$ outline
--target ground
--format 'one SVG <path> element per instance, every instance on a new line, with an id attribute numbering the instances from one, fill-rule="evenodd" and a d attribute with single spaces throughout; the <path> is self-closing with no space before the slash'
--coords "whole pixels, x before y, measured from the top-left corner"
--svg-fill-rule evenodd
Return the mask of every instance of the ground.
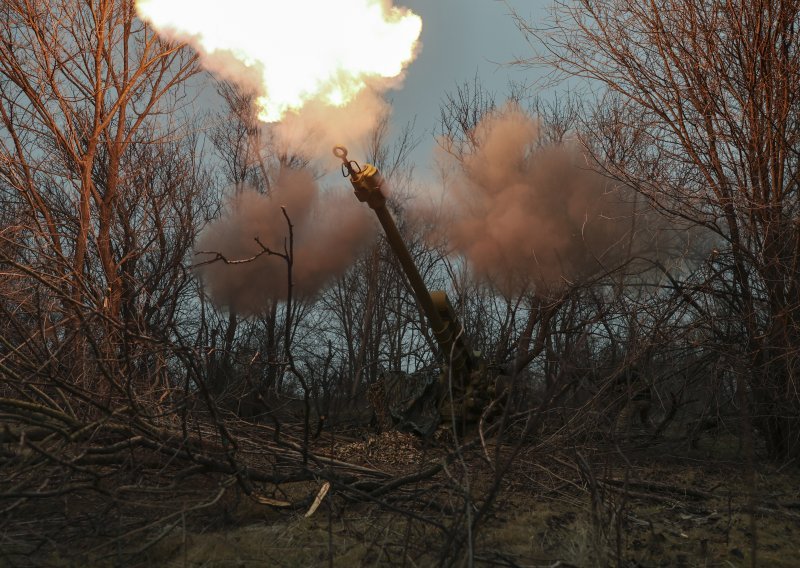
<path id="1" fill-rule="evenodd" d="M 800 475 L 795 465 L 760 467 L 755 476 L 755 501 L 748 469 L 740 461 L 676 455 L 650 448 L 620 454 L 616 451 L 597 452 L 590 463 L 578 449 L 539 457 L 535 446 L 521 448 L 502 479 L 490 512 L 474 530 L 469 545 L 465 506 L 475 515 L 491 494 L 496 475 L 491 466 L 492 458 L 513 450 L 504 446 L 497 455 L 489 442 L 438 474 L 377 503 L 358 502 L 338 496 L 334 489 L 311 517 L 305 518 L 306 509 L 287 512 L 242 499 L 230 512 L 232 524 L 214 531 L 175 531 L 155 547 L 149 559 L 166 566 L 435 566 L 455 560 L 448 555 L 458 549 L 458 565 L 504 566 L 750 566 L 754 547 L 758 566 L 800 566 Z M 335 446 L 337 456 L 402 475 L 421 469 L 421 463 L 439 460 L 441 447 L 425 449 L 413 436 L 393 433 Z M 310 481 L 288 489 L 287 500 L 317 493 L 322 481 Z M 469 501 L 452 489 L 453 484 L 470 493 Z"/>
<path id="2" fill-rule="evenodd" d="M 410 434 L 387 432 L 380 435 L 363 430 L 325 434 L 313 443 L 313 455 L 333 458 L 313 476 L 283 483 L 254 482 L 248 495 L 231 476 L 198 475 L 177 492 L 172 484 L 154 499 L 152 486 L 146 499 L 136 493 L 138 484 L 116 489 L 114 505 L 98 494 L 31 503 L 31 508 L 14 510 L 21 517 L 4 532 L 0 566 L 163 566 L 167 567 L 422 566 L 527 566 L 566 567 L 751 566 L 754 552 L 757 566 L 800 566 L 800 469 L 797 464 L 760 461 L 751 469 L 737 441 L 702 440 L 694 444 L 662 440 L 569 444 L 555 434 L 498 440 L 476 436 L 460 440 L 447 435 L 426 442 Z M 24 532 L 34 525 L 48 531 L 31 553 L 20 553 L 35 534 Z M 331 487 L 315 510 L 312 504 L 327 482 Z M 121 507 L 120 495 L 127 495 L 135 507 Z"/>

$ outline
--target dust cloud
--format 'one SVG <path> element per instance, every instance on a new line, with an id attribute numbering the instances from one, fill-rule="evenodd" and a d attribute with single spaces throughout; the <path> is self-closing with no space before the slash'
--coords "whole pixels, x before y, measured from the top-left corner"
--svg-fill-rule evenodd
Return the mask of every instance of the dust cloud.
<path id="1" fill-rule="evenodd" d="M 436 230 L 436 238 L 444 238 L 453 251 L 464 256 L 476 277 L 489 283 L 506 296 L 533 289 L 540 293 L 549 290 L 558 289 L 619 265 L 629 253 L 638 229 L 632 194 L 592 170 L 577 145 L 572 143 L 542 144 L 537 121 L 514 105 L 485 117 L 471 134 L 476 143 L 474 151 L 468 153 L 454 169 L 457 173 L 445 198 L 446 210 L 450 210 L 450 218 Z"/>
<path id="2" fill-rule="evenodd" d="M 231 197 L 226 204 L 224 215 L 202 231 L 196 244 L 196 264 L 212 259 L 217 252 L 229 260 L 247 259 L 263 250 L 255 239 L 274 252 L 284 253 L 289 245 L 289 229 L 281 209 L 283 205 L 292 223 L 294 236 L 293 293 L 299 298 L 312 297 L 334 278 L 346 271 L 361 251 L 375 237 L 375 228 L 370 216 L 366 215 L 347 194 L 339 196 L 322 192 L 308 170 L 283 169 L 271 195 L 266 196 L 251 190 L 245 190 Z M 229 264 L 219 261 L 201 265 L 196 270 L 214 304 L 247 315 L 259 314 L 271 300 L 286 300 L 288 290 L 286 261 L 275 255 L 263 254 L 251 262 L 240 264 Z"/>

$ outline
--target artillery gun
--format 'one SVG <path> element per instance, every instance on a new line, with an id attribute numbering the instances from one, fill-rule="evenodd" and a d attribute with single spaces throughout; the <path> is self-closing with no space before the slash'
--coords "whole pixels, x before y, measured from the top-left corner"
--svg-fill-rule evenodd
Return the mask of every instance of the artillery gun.
<path id="1" fill-rule="evenodd" d="M 412 430 L 425 435 L 430 433 L 441 423 L 461 428 L 477 420 L 495 396 L 495 379 L 500 373 L 498 369 L 491 369 L 480 354 L 472 350 L 445 291 L 429 291 L 422 278 L 402 238 L 391 213 L 387 207 L 387 199 L 382 190 L 384 180 L 376 167 L 370 164 L 359 165 L 356 161 L 349 160 L 346 147 L 336 146 L 333 151 L 335 156 L 342 160 L 342 174 L 351 181 L 357 199 L 367 204 L 375 213 L 385 233 L 387 240 L 403 271 L 426 318 L 440 350 L 441 369 L 439 373 L 418 372 L 411 375 L 399 372 L 385 373 L 382 378 L 381 401 L 395 426 L 401 429 Z"/>

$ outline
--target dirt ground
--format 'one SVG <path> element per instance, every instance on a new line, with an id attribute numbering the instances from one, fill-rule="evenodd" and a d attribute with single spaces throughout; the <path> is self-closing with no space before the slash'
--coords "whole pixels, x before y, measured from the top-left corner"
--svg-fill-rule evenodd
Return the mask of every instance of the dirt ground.
<path id="1" fill-rule="evenodd" d="M 101 514 L 101 501 L 63 501 L 59 509 L 33 511 L 36 518 L 79 518 L 91 524 L 94 539 L 81 539 L 89 525 L 66 527 L 38 547 L 36 556 L 13 555 L 13 548 L 25 544 L 10 532 L 3 534 L 1 566 L 163 566 L 167 567 L 442 566 L 574 567 L 745 566 L 755 566 L 800 567 L 800 469 L 797 464 L 748 466 L 736 444 L 701 442 L 690 448 L 674 443 L 560 447 L 554 438 L 524 442 L 484 440 L 453 455 L 453 440 L 424 443 L 414 436 L 393 432 L 380 435 L 363 433 L 321 437 L 313 451 L 407 483 L 376 493 L 359 482 L 359 476 L 318 478 L 279 484 L 257 483 L 253 494 L 247 495 L 235 484 L 208 476 L 205 486 L 186 487 L 186 495 L 166 492 L 146 510 Z M 434 475 L 414 476 L 444 462 Z M 131 531 L 113 531 L 108 518 Z M 332 478 L 326 495 L 320 492 Z"/>
<path id="2" fill-rule="evenodd" d="M 242 497 L 227 511 L 230 523 L 213 531 L 174 530 L 147 554 L 148 562 L 165 566 L 345 566 L 434 566 L 438 565 L 517 566 L 751 566 L 754 552 L 757 566 L 800 566 L 800 473 L 796 465 L 760 467 L 753 478 L 741 460 L 712 457 L 701 449 L 676 455 L 667 446 L 626 451 L 594 449 L 592 460 L 582 457 L 588 448 L 539 456 L 536 447 L 522 448 L 502 476 L 496 473 L 509 448 L 496 449 L 489 444 L 454 462 L 436 476 L 372 503 L 343 498 L 333 488 L 310 518 L 304 509 L 289 512 Z M 334 447 L 334 455 L 404 476 L 440 459 L 439 448 L 424 449 L 413 437 L 394 433 Z M 280 495 L 288 501 L 318 493 L 322 480 L 281 488 Z M 494 496 L 491 509 L 475 526 L 470 526 L 489 497 Z"/>

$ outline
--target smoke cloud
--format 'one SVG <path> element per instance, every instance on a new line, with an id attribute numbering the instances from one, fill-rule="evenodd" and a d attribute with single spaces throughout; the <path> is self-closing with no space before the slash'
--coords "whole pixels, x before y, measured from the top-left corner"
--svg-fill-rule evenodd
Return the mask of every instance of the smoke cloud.
<path id="1" fill-rule="evenodd" d="M 209 225 L 198 238 L 196 250 L 220 254 L 229 260 L 248 259 L 262 250 L 255 238 L 272 251 L 283 253 L 289 245 L 289 230 L 280 206 L 284 207 L 294 227 L 293 293 L 298 297 L 311 297 L 350 266 L 360 251 L 374 239 L 375 230 L 372 219 L 361 210 L 346 191 L 340 196 L 322 192 L 310 174 L 304 170 L 284 169 L 281 174 L 272 193 L 269 197 L 247 189 L 229 199 L 223 216 Z M 258 314 L 270 301 L 287 299 L 287 263 L 277 256 L 263 254 L 250 263 L 228 264 L 220 261 L 198 266 L 197 271 L 215 305 L 231 309 L 242 314 Z M 198 254 L 198 262 L 212 258 L 214 254 Z"/>
<path id="2" fill-rule="evenodd" d="M 387 0 L 294 0 L 290 2 L 231 0 L 221 3 L 193 0 L 136 0 L 139 16 L 149 22 L 163 38 L 188 42 L 199 55 L 203 66 L 219 78 L 235 83 L 245 92 L 254 95 L 257 114 L 264 123 L 273 123 L 283 146 L 291 148 L 291 153 L 311 158 L 327 154 L 334 143 L 351 144 L 374 127 L 388 108 L 381 95 L 388 90 L 401 87 L 407 67 L 419 53 L 422 21 L 416 14 Z M 356 28 L 345 30 L 341 27 L 347 23 L 357 22 Z"/>
<path id="3" fill-rule="evenodd" d="M 359 93 L 348 105 L 341 107 L 332 107 L 316 101 L 308 102 L 301 112 L 288 112 L 280 122 L 271 125 L 271 131 L 276 138 L 276 142 L 280 151 L 289 154 L 297 154 L 310 159 L 322 157 L 330 159 L 332 147 L 338 145 L 353 148 L 362 146 L 364 140 L 377 126 L 383 117 L 390 113 L 390 107 L 380 94 L 380 90 L 367 89 Z"/>
<path id="4" fill-rule="evenodd" d="M 436 230 L 438 237 L 445 237 L 453 250 L 466 258 L 475 276 L 491 284 L 503 294 L 512 295 L 533 287 L 540 292 L 562 287 L 618 265 L 627 255 L 636 226 L 632 198 L 608 179 L 591 170 L 578 147 L 570 143 L 542 145 L 537 121 L 516 107 L 512 106 L 501 111 L 487 115 L 472 133 L 477 149 L 464 157 L 446 200 L 454 201 L 449 224 Z"/>

